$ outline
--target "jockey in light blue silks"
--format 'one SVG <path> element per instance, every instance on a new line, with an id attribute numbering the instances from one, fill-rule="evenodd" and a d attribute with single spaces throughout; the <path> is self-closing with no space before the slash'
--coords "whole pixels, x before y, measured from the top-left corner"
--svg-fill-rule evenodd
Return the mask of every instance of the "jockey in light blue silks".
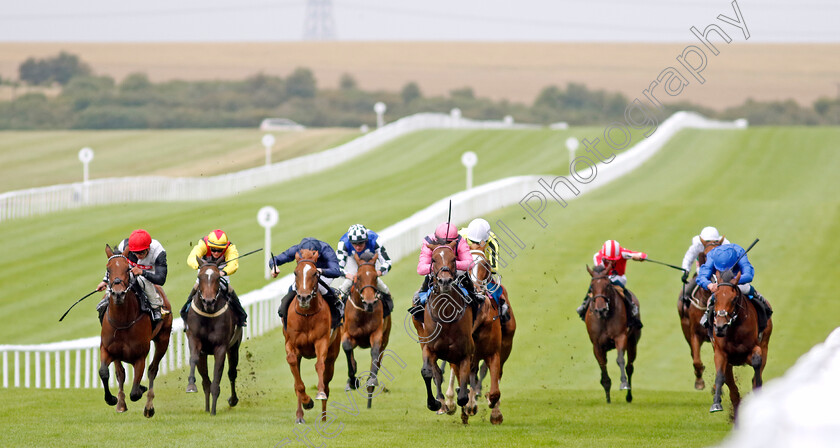
<path id="1" fill-rule="evenodd" d="M 752 301 L 758 314 L 759 332 L 763 331 L 768 318 L 772 315 L 772 310 L 769 304 L 750 283 L 754 279 L 755 272 L 743 248 L 736 244 L 725 244 L 711 250 L 707 255 L 706 263 L 699 268 L 697 279 L 697 284 L 715 294 L 718 288 L 718 282 L 722 282 L 722 279 L 711 279 L 716 271 L 723 273 L 731 269 L 733 277 L 740 273 L 738 289 Z M 708 304 L 708 310 L 701 322 L 707 328 L 711 327 L 711 323 L 714 306 L 715 297 L 713 294 Z"/>

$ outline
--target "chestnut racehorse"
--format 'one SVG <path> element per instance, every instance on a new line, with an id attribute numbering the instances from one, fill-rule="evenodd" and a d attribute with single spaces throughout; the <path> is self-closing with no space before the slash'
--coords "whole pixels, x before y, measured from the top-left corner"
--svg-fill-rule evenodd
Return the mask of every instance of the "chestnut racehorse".
<path id="1" fill-rule="evenodd" d="M 754 368 L 753 389 L 761 388 L 763 371 L 766 364 L 769 341 L 772 331 L 772 318 L 769 319 L 760 339 L 758 331 L 758 315 L 754 305 L 740 290 L 737 284 L 741 277 L 740 273 L 729 282 L 721 273 L 717 272 L 717 279 L 725 279 L 718 283 L 718 288 L 715 293 L 714 316 L 714 335 L 713 342 L 716 373 L 714 401 L 709 412 L 722 411 L 721 392 L 724 381 L 728 387 L 733 409 L 733 416 L 737 416 L 740 394 L 733 373 L 733 367 L 748 364 Z"/>
<path id="2" fill-rule="evenodd" d="M 290 307 L 293 311 L 288 313 L 286 329 L 284 331 L 286 358 L 294 378 L 294 385 L 297 397 L 296 423 L 305 424 L 303 409 L 311 409 L 315 406 L 312 398 L 306 394 L 305 387 L 300 374 L 300 358 L 312 359 L 316 358 L 315 368 L 318 376 L 318 392 L 314 399 L 322 401 L 321 420 L 326 421 L 327 402 L 329 395 L 329 383 L 333 377 L 335 361 L 339 353 L 341 340 L 339 336 L 343 330 L 339 327 L 331 331 L 331 315 L 329 307 L 319 289 L 320 274 L 315 265 L 319 255 L 317 251 L 302 249 L 295 256 L 297 263 L 294 273 L 297 296 Z"/>
<path id="3" fill-rule="evenodd" d="M 380 356 L 387 346 L 391 328 L 391 315 L 383 318 L 385 305 L 379 298 L 380 294 L 377 288 L 377 279 L 379 274 L 375 265 L 375 258 L 366 257 L 362 259 L 355 252 L 353 256 L 358 266 L 358 270 L 353 284 L 345 311 L 345 321 L 341 344 L 347 358 L 348 368 L 348 378 L 347 389 L 357 389 L 357 366 L 353 351 L 355 347 L 371 348 L 371 360 L 370 377 L 366 383 L 368 394 L 367 408 L 371 408 L 374 389 L 378 384 L 377 375 L 381 361 Z"/>
<path id="4" fill-rule="evenodd" d="M 605 390 L 607 403 L 610 403 L 610 393 L 611 381 L 607 372 L 606 353 L 614 347 L 617 351 L 617 363 L 619 367 L 621 376 L 620 390 L 627 390 L 626 401 L 632 402 L 631 382 L 634 369 L 633 365 L 636 355 L 637 344 L 641 334 L 641 329 L 628 327 L 627 307 L 624 300 L 617 291 L 617 287 L 612 284 L 607 273 L 612 270 L 612 263 L 608 261 L 605 267 L 597 266 L 594 271 L 587 266 L 587 270 L 591 276 L 591 286 L 592 297 L 585 318 L 587 330 L 593 346 L 593 351 L 601 371 L 601 384 Z M 625 367 L 624 352 L 627 352 L 627 363 Z"/>
<path id="5" fill-rule="evenodd" d="M 232 407 L 238 403 L 235 385 L 239 355 L 239 349 L 242 339 L 242 328 L 237 325 L 237 319 L 228 304 L 228 298 L 220 284 L 222 277 L 220 269 L 216 264 L 196 257 L 199 264 L 197 292 L 194 296 L 187 314 L 187 334 L 190 351 L 190 371 L 186 392 L 197 392 L 195 381 L 195 369 L 197 365 L 202 378 L 202 384 L 205 397 L 205 411 L 215 416 L 217 400 L 220 393 L 220 385 L 226 357 L 229 358 L 228 376 L 231 386 L 231 395 L 227 403 Z M 212 384 L 208 373 L 207 356 L 212 353 L 215 359 Z M 209 400 L 212 393 L 212 408 Z"/>
<path id="6" fill-rule="evenodd" d="M 100 365 L 99 374 L 103 384 L 106 404 L 116 407 L 116 412 L 125 412 L 127 408 L 123 389 L 126 373 L 122 363 L 126 362 L 134 366 L 134 377 L 130 397 L 132 401 L 138 401 L 147 389 L 140 384 L 142 378 L 151 340 L 155 343 L 154 357 L 149 365 L 148 374 L 149 383 L 147 400 L 144 410 L 144 416 L 151 418 L 155 412 L 153 403 L 154 395 L 154 383 L 160 362 L 167 350 L 170 338 L 172 322 L 171 307 L 163 291 L 159 286 L 155 286 L 159 295 L 163 298 L 163 319 L 156 325 L 152 325 L 151 317 L 141 310 L 140 300 L 134 290 L 133 286 L 137 279 L 130 271 L 131 267 L 127 259 L 128 247 L 120 254 L 115 254 L 109 245 L 106 246 L 108 280 L 107 293 L 109 303 L 102 322 L 100 352 Z M 109 378 L 109 366 L 113 361 L 119 389 L 117 398 L 112 395 L 108 384 Z"/>
<path id="7" fill-rule="evenodd" d="M 687 302 L 681 299 L 678 304 L 678 313 L 680 317 L 681 327 L 686 340 L 690 347 L 693 362 L 695 377 L 695 389 L 702 390 L 706 387 L 702 377 L 705 367 L 701 358 L 701 347 L 704 342 L 709 342 L 708 330 L 699 322 L 708 309 L 708 301 L 711 296 L 710 292 L 694 283 L 692 290 L 688 292 L 689 296 Z M 704 251 L 698 257 L 700 265 L 705 264 L 706 254 L 714 248 L 722 244 L 723 238 L 719 240 L 707 241 L 700 239 L 704 246 Z M 697 274 L 693 275 L 696 279 Z"/>
<path id="8" fill-rule="evenodd" d="M 425 382 L 427 394 L 427 408 L 433 411 L 439 411 L 445 402 L 441 389 L 442 373 L 436 361 L 441 359 L 457 366 L 460 390 L 459 388 L 457 403 L 462 408 L 461 421 L 466 424 L 469 418 L 464 408 L 469 402 L 468 387 L 475 346 L 472 336 L 473 312 L 468 299 L 457 284 L 457 276 L 455 249 L 457 241 L 446 244 L 430 245 L 432 256 L 430 279 L 430 292 L 424 311 L 423 335 L 425 343 L 421 343 L 423 360 L 421 374 Z M 437 396 L 432 394 L 431 383 L 433 379 L 437 389 Z"/>
<path id="9" fill-rule="evenodd" d="M 484 252 L 480 250 L 472 250 L 471 254 L 473 258 L 473 264 L 470 271 L 470 277 L 478 293 L 486 298 L 484 304 L 474 325 L 473 339 L 476 345 L 476 352 L 473 369 L 480 361 L 484 361 L 477 376 L 474 370 L 470 377 L 476 384 L 471 384 L 470 399 L 467 406 L 467 412 L 473 416 L 477 410 L 475 402 L 476 397 L 481 397 L 482 382 L 489 369 L 491 376 L 491 388 L 488 398 L 491 410 L 491 424 L 500 424 L 503 420 L 503 416 L 499 408 L 499 400 L 500 392 L 494 394 L 494 389 L 498 390 L 498 385 L 503 375 L 503 367 L 511 352 L 516 323 L 508 300 L 508 313 L 511 319 L 502 326 L 500 316 L 501 311 L 495 301 L 490 295 L 495 292 L 494 288 L 501 288 L 502 297 L 507 301 L 507 291 L 498 280 L 493 280 L 492 269 Z M 449 386 L 446 392 L 446 408 L 449 413 L 454 413 L 454 385 L 456 378 L 456 370 L 451 368 Z M 498 354 L 499 362 L 497 378 L 494 378 L 493 369 L 495 354 L 496 326 L 499 326 L 500 342 Z"/>

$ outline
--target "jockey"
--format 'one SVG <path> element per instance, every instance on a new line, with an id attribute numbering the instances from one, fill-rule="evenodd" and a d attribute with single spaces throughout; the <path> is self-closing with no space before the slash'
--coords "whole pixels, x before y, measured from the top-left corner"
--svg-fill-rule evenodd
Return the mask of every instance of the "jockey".
<path id="1" fill-rule="evenodd" d="M 612 271 L 608 273 L 610 281 L 615 285 L 619 286 L 623 289 L 625 299 L 629 306 L 630 312 L 632 319 L 627 325 L 641 327 L 641 322 L 639 319 L 639 305 L 637 297 L 626 288 L 627 279 L 625 273 L 627 260 L 632 259 L 638 261 L 643 261 L 647 258 L 647 254 L 643 252 L 634 252 L 620 246 L 618 242 L 614 240 L 607 240 L 602 246 L 599 252 L 595 253 L 593 257 L 593 261 L 596 266 L 605 266 L 605 260 L 614 262 Z M 588 292 L 581 306 L 577 308 L 577 312 L 583 321 L 585 316 L 591 297 Z"/>
<path id="2" fill-rule="evenodd" d="M 238 262 L 239 254 L 235 244 L 229 241 L 228 236 L 222 230 L 216 229 L 200 240 L 193 248 L 187 258 L 187 265 L 197 271 L 200 267 L 197 258 L 214 263 L 218 266 L 225 265 L 219 269 L 222 275 L 220 282 L 220 288 L 227 290 L 228 300 L 238 320 L 238 325 L 242 327 L 247 326 L 247 314 L 243 308 L 237 294 L 229 283 L 229 276 L 235 273 L 238 269 Z M 185 323 L 188 310 L 191 302 L 198 289 L 198 279 L 191 290 L 186 302 L 179 313 Z"/>
<path id="3" fill-rule="evenodd" d="M 713 293 L 708 305 L 708 310 L 701 319 L 701 323 L 708 328 L 712 327 L 711 322 L 714 311 L 715 292 L 717 292 L 719 279 L 711 279 L 717 270 L 722 273 L 731 270 L 733 277 L 740 273 L 738 289 L 752 301 L 758 314 L 759 334 L 764 330 L 767 320 L 772 314 L 772 310 L 769 304 L 761 294 L 750 284 L 754 277 L 755 272 L 743 248 L 736 244 L 725 244 L 711 250 L 707 255 L 706 263 L 699 268 L 697 279 L 697 284 Z"/>
<path id="4" fill-rule="evenodd" d="M 129 237 L 121 242 L 113 253 L 120 254 L 127 248 L 129 252 L 127 258 L 131 271 L 137 280 L 135 290 L 141 296 L 145 296 L 150 306 L 153 324 L 162 319 L 162 312 L 169 313 L 161 308 L 164 302 L 155 289 L 155 285 L 163 286 L 167 276 L 167 264 L 166 253 L 161 244 L 150 236 L 148 232 L 141 228 L 132 232 Z M 108 306 L 108 293 L 96 307 L 101 321 Z M 108 286 L 108 276 L 107 272 L 102 282 L 98 284 L 96 291 L 104 291 Z"/>
<path id="5" fill-rule="evenodd" d="M 340 239 L 337 245 L 336 253 L 342 276 L 335 280 L 334 284 L 345 302 L 350 289 L 354 282 L 358 269 L 358 265 L 353 255 L 357 253 L 360 258 L 364 255 L 370 256 L 378 265 L 377 290 L 382 294 L 383 306 L 383 317 L 387 317 L 393 309 L 393 301 L 388 287 L 380 278 L 391 269 L 391 261 L 384 246 L 379 244 L 377 233 L 366 228 L 361 224 L 353 224 Z"/>
<path id="6" fill-rule="evenodd" d="M 421 243 L 421 249 L 417 269 L 417 273 L 424 276 L 424 282 L 420 289 L 414 294 L 413 306 L 409 309 L 416 320 L 422 322 L 423 318 L 424 308 L 416 305 L 424 305 L 428 295 L 433 251 L 429 245 L 445 244 L 456 240 L 455 250 L 457 275 L 456 280 L 457 284 L 465 289 L 469 295 L 463 299 L 469 303 L 473 310 L 473 318 L 475 318 L 483 298 L 476 294 L 473 283 L 465 273 L 469 271 L 473 263 L 467 243 L 457 232 L 457 227 L 447 222 L 438 225 L 434 233 L 425 237 Z"/>
<path id="7" fill-rule="evenodd" d="M 692 238 L 692 241 L 685 254 L 681 266 L 684 271 L 682 278 L 684 285 L 685 283 L 683 297 L 687 299 L 691 296 L 696 286 L 696 276 L 688 280 L 688 276 L 691 269 L 691 264 L 696 264 L 699 272 L 700 267 L 698 257 L 705 250 L 704 242 L 716 242 L 719 244 L 731 244 L 726 238 L 721 236 L 718 230 L 714 227 L 704 227 L 700 233 Z"/>
<path id="8" fill-rule="evenodd" d="M 323 278 L 332 279 L 340 276 L 341 272 L 335 252 L 328 243 L 310 237 L 302 238 L 300 243 L 292 246 L 282 253 L 273 258 L 271 275 L 276 278 L 279 272 L 278 267 L 283 264 L 295 260 L 295 255 L 301 250 L 312 250 L 318 252 L 319 256 L 316 262 L 316 267 Z M 338 298 L 334 290 L 323 279 L 319 278 L 319 289 L 330 309 L 332 321 L 331 328 L 337 328 L 340 324 L 343 313 L 343 304 Z M 294 282 L 290 287 L 288 292 L 282 299 L 278 312 L 285 329 L 287 309 L 297 294 Z"/>
<path id="9" fill-rule="evenodd" d="M 491 272 L 493 275 L 497 273 L 498 259 L 498 244 L 497 239 L 488 222 L 481 218 L 475 218 L 467 227 L 460 229 L 459 233 L 466 241 L 470 250 L 478 250 L 483 252 L 490 266 Z M 500 317 L 503 324 L 507 322 L 510 318 L 508 312 L 509 307 L 502 296 L 503 290 L 500 283 L 500 277 L 491 277 L 486 286 L 487 290 L 493 297 L 500 306 Z M 499 284 L 495 284 L 498 279 Z"/>

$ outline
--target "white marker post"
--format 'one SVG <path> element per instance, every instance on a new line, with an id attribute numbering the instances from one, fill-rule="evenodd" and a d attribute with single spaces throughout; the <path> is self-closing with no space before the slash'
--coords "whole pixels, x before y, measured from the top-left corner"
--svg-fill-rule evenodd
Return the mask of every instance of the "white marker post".
<path id="1" fill-rule="evenodd" d="M 94 153 L 92 149 L 88 147 L 85 147 L 80 150 L 78 154 L 78 158 L 83 164 L 83 199 L 84 203 L 87 203 L 89 198 L 88 190 L 89 176 L 89 165 L 94 157 Z"/>
<path id="2" fill-rule="evenodd" d="M 462 111 L 458 108 L 457 107 L 452 109 L 451 108 L 450 115 L 452 119 L 452 127 L 456 127 L 460 124 L 460 120 L 462 116 Z"/>
<path id="3" fill-rule="evenodd" d="M 271 257 L 271 228 L 277 224 L 279 216 L 278 212 L 273 206 L 264 206 L 258 211 L 257 220 L 260 225 L 265 228 L 264 255 L 265 253 L 265 267 L 264 271 L 265 279 L 270 279 L 270 274 L 269 261 Z"/>
<path id="4" fill-rule="evenodd" d="M 274 145 L 276 141 L 274 136 L 271 134 L 265 134 L 261 139 L 262 144 L 265 148 L 266 152 L 266 166 L 269 166 L 271 163 L 271 152 Z"/>
<path id="5" fill-rule="evenodd" d="M 473 168 L 477 163 L 478 159 L 477 154 L 471 151 L 468 151 L 462 154 L 461 160 L 462 164 L 466 167 L 466 189 L 468 190 L 472 188 L 473 180 Z"/>
<path id="6" fill-rule="evenodd" d="M 569 152 L 569 156 L 570 164 L 575 158 L 575 152 L 579 145 L 578 139 L 574 137 L 569 137 L 565 143 L 567 148 Z"/>
<path id="7" fill-rule="evenodd" d="M 503 119 L 503 123 L 508 127 L 512 127 L 514 124 L 514 118 L 510 115 L 506 115 Z"/>
<path id="8" fill-rule="evenodd" d="M 374 106 L 374 110 L 377 116 L 377 128 L 381 128 L 384 124 L 384 114 L 387 110 L 387 106 L 382 102 L 377 102 Z"/>

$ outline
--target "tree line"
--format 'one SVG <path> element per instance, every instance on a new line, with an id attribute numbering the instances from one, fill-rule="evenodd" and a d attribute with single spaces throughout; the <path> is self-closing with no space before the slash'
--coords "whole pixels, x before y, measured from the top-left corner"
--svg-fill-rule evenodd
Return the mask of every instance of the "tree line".
<path id="1" fill-rule="evenodd" d="M 61 85 L 61 93 L 55 97 L 30 92 L 0 103 L 0 129 L 111 129 L 256 127 L 265 117 L 285 117 L 308 126 L 332 126 L 353 127 L 373 123 L 373 105 L 380 100 L 388 105 L 388 117 L 400 117 L 419 112 L 448 112 L 454 107 L 460 108 L 464 116 L 477 119 L 500 119 L 509 114 L 521 122 L 548 124 L 561 121 L 574 125 L 602 124 L 622 119 L 629 100 L 624 94 L 590 89 L 579 83 L 569 83 L 565 87 L 549 86 L 543 89 L 531 105 L 477 97 L 471 87 L 454 88 L 447 95 L 425 96 L 416 82 L 409 82 L 398 92 L 362 90 L 352 75 L 344 73 L 337 88 L 319 88 L 313 71 L 300 67 L 286 77 L 257 74 L 238 81 L 189 81 L 177 80 L 154 83 L 143 73 L 133 73 L 118 83 L 112 77 L 96 75 L 78 56 L 63 52 L 57 56 L 41 59 L 29 58 L 19 66 L 19 81 L 32 86 Z M 676 110 L 692 110 L 713 118 L 729 119 L 747 118 L 752 125 L 840 125 L 840 98 L 825 97 L 806 107 L 794 101 L 747 101 L 740 105 L 717 111 L 687 102 L 666 104 L 665 116 Z"/>

